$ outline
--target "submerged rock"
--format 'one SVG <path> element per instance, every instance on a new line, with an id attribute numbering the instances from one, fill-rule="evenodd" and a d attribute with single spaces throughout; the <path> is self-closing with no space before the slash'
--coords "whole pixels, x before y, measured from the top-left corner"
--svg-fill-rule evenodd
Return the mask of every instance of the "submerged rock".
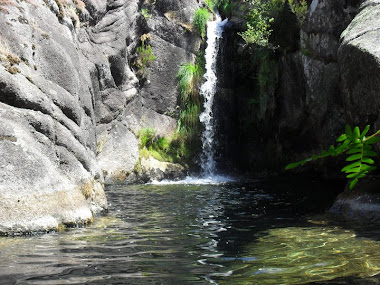
<path id="1" fill-rule="evenodd" d="M 374 222 L 380 222 L 380 195 L 378 192 L 380 185 L 380 181 L 377 177 L 377 179 L 370 178 L 359 182 L 356 187 L 352 190 L 346 189 L 346 191 L 342 193 L 338 196 L 330 210 L 330 212 L 336 213 L 344 216 L 349 219 L 358 220 L 362 220 Z"/>

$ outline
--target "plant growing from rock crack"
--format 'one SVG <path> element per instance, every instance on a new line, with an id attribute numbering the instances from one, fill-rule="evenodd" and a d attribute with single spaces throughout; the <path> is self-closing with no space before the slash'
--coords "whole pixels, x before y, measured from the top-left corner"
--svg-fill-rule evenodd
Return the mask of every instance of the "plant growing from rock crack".
<path id="1" fill-rule="evenodd" d="M 139 70 L 138 73 L 141 76 L 145 78 L 148 74 L 148 67 L 153 63 L 156 58 L 157 57 L 153 55 L 151 46 L 149 45 L 145 45 L 145 41 L 143 39 L 140 47 L 137 47 L 137 58 L 134 64 L 136 65 Z"/>
<path id="2" fill-rule="evenodd" d="M 200 33 L 202 39 L 204 39 L 204 38 L 206 34 L 206 24 L 210 17 L 210 15 L 209 11 L 205 8 L 199 8 L 195 13 L 193 21 L 193 25 L 197 28 Z"/>
<path id="3" fill-rule="evenodd" d="M 145 8 L 143 8 L 142 10 L 141 8 L 141 13 L 144 18 L 147 19 L 151 18 L 152 16 L 149 12 L 149 10 Z"/>
<path id="4" fill-rule="evenodd" d="M 177 74 L 177 78 L 179 81 L 179 90 L 182 102 L 187 102 L 191 100 L 197 101 L 199 94 L 199 84 L 203 73 L 202 69 L 198 63 L 193 64 L 189 62 L 182 65 L 180 67 Z"/>
<path id="5" fill-rule="evenodd" d="M 199 88 L 200 82 L 204 72 L 199 59 L 197 63 L 186 63 L 180 66 L 177 76 L 177 80 L 179 81 L 180 105 L 181 109 L 178 121 L 178 126 L 177 131 L 183 135 L 191 145 L 196 141 L 197 136 L 199 132 L 199 117 L 200 111 Z"/>
<path id="6" fill-rule="evenodd" d="M 319 155 L 315 155 L 301 161 L 289 164 L 286 167 L 287 170 L 303 165 L 311 161 L 330 156 L 335 156 L 343 154 L 349 155 L 345 160 L 350 163 L 341 169 L 349 180 L 349 188 L 353 190 L 359 179 L 366 177 L 369 172 L 376 169 L 373 158 L 377 157 L 377 153 L 373 149 L 373 145 L 378 142 L 380 142 L 380 130 L 371 135 L 366 137 L 370 127 L 368 124 L 361 133 L 359 127 L 356 127 L 352 130 L 350 126 L 346 125 L 345 132 L 336 140 L 338 144 L 335 146 L 331 145 L 329 149 L 324 151 Z"/>

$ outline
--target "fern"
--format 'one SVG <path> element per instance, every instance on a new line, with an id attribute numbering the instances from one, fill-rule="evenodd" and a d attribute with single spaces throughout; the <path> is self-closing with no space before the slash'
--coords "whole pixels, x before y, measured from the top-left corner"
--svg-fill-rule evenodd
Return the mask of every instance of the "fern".
<path id="1" fill-rule="evenodd" d="M 345 129 L 345 133 L 343 134 L 336 140 L 338 144 L 335 146 L 331 145 L 329 149 L 324 151 L 319 155 L 313 155 L 313 156 L 298 162 L 288 164 L 285 169 L 287 170 L 302 166 L 308 162 L 330 156 L 335 156 L 343 154 L 349 155 L 345 160 L 350 163 L 341 169 L 342 172 L 346 174 L 346 178 L 349 179 L 349 186 L 352 190 L 360 179 L 366 177 L 369 172 L 376 169 L 375 163 L 373 159 L 377 157 L 377 153 L 373 149 L 373 145 L 378 142 L 380 142 L 380 138 L 377 136 L 380 134 L 380 130 L 370 136 L 366 137 L 370 127 L 368 124 L 361 133 L 359 127 L 355 127 L 354 129 L 347 125 Z"/>

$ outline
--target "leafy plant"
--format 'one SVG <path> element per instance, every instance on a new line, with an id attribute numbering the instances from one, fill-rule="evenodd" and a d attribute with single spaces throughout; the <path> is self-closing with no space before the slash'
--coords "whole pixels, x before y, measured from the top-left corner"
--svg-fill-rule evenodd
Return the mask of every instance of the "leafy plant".
<path id="1" fill-rule="evenodd" d="M 140 148 L 144 148 L 144 147 L 148 148 L 152 146 L 154 143 L 156 135 L 154 130 L 150 128 L 140 129 L 138 136 L 139 138 L 139 144 Z"/>
<path id="2" fill-rule="evenodd" d="M 193 25 L 197 28 L 200 33 L 202 39 L 204 39 L 204 38 L 206 34 L 206 24 L 210 17 L 210 15 L 209 11 L 205 8 L 199 8 L 195 13 L 193 21 Z"/>
<path id="3" fill-rule="evenodd" d="M 156 159 L 162 161 L 185 164 L 191 159 L 192 152 L 187 146 L 186 141 L 181 133 L 177 133 L 172 136 L 168 138 L 167 137 L 157 136 L 155 130 L 150 128 L 140 129 L 139 136 L 139 143 L 140 157 L 144 157 L 147 158 L 151 156 Z M 138 166 L 135 171 L 138 172 Z"/>
<path id="4" fill-rule="evenodd" d="M 139 71 L 138 72 L 140 76 L 145 77 L 147 76 L 147 68 L 153 63 L 156 58 L 157 57 L 153 55 L 151 46 L 149 45 L 145 45 L 145 41 L 143 39 L 140 47 L 139 48 L 138 46 L 136 51 L 138 56 L 134 64 L 138 67 Z"/>
<path id="5" fill-rule="evenodd" d="M 236 9 L 237 5 L 229 0 L 205 0 L 206 3 L 209 9 L 212 11 L 218 10 L 220 12 L 224 15 L 230 16 L 233 10 Z"/>
<path id="6" fill-rule="evenodd" d="M 149 12 L 149 10 L 145 8 L 141 9 L 141 12 L 142 16 L 146 19 L 151 18 L 152 16 Z"/>
<path id="7" fill-rule="evenodd" d="M 324 151 L 319 155 L 314 155 L 311 157 L 295 163 L 288 164 L 285 169 L 289 170 L 296 167 L 301 166 L 311 161 L 330 156 L 335 156 L 343 154 L 349 155 L 345 160 L 350 163 L 341 169 L 349 180 L 349 185 L 350 189 L 353 189 L 357 183 L 359 179 L 364 178 L 371 171 L 376 169 L 373 158 L 377 157 L 377 153 L 373 149 L 373 145 L 378 142 L 380 142 L 379 134 L 380 136 L 380 130 L 367 137 L 366 136 L 370 127 L 368 124 L 361 133 L 360 130 L 357 126 L 353 129 L 347 125 L 345 129 L 345 133 L 343 134 L 336 140 L 338 144 L 335 146 L 331 145 L 329 149 Z"/>
<path id="8" fill-rule="evenodd" d="M 198 63 L 193 64 L 189 62 L 182 65 L 180 67 L 177 74 L 177 79 L 179 82 L 179 90 L 182 102 L 185 103 L 192 100 L 194 101 L 198 101 L 199 92 L 198 90 L 200 81 L 203 74 L 203 70 Z"/>
<path id="9" fill-rule="evenodd" d="M 256 1 L 251 1 L 253 8 L 248 12 L 247 19 L 247 30 L 241 33 L 238 33 L 244 40 L 247 44 L 256 44 L 264 47 L 268 46 L 269 38 L 272 32 L 270 25 L 274 20 L 274 18 L 270 16 L 270 12 L 273 8 L 270 2 L 268 2 L 261 0 Z"/>
<path id="10" fill-rule="evenodd" d="M 308 10 L 307 1 L 305 0 L 289 0 L 289 3 L 292 10 L 297 17 L 299 23 L 302 25 L 302 24 L 306 18 Z"/>
<path id="11" fill-rule="evenodd" d="M 273 31 L 271 27 L 273 23 L 278 16 L 281 10 L 283 10 L 286 2 L 288 2 L 292 11 L 297 17 L 299 23 L 302 24 L 306 17 L 308 9 L 307 2 L 306 0 L 248 0 L 252 7 L 249 11 L 246 17 L 247 23 L 247 29 L 243 32 L 238 34 L 245 40 L 247 44 L 254 44 L 265 47 L 269 47 L 269 37 Z"/>

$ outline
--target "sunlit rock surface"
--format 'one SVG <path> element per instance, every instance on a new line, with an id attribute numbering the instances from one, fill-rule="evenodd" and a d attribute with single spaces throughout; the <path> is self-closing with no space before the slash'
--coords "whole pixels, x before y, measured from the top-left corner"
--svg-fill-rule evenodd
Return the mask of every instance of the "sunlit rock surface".
<path id="1" fill-rule="evenodd" d="M 144 3 L 151 17 L 146 20 L 142 15 L 140 1 L 69 1 L 33 0 L 19 2 L 14 0 L 0 4 L 0 216 L 0 233 L 26 232 L 55 229 L 62 224 L 72 225 L 91 221 L 94 214 L 108 208 L 104 190 L 104 177 L 108 182 L 116 178 L 125 182 L 138 160 L 138 133 L 141 128 L 153 127 L 158 135 L 170 135 L 175 131 L 177 120 L 177 83 L 175 78 L 179 66 L 183 63 L 194 60 L 200 45 L 200 37 L 187 29 L 198 6 L 198 1 L 157 1 Z M 141 45 L 141 35 L 149 34 L 153 53 L 157 58 L 146 76 L 142 77 L 134 64 L 137 55 L 136 48 Z M 165 17 L 169 11 L 172 16 Z"/>

